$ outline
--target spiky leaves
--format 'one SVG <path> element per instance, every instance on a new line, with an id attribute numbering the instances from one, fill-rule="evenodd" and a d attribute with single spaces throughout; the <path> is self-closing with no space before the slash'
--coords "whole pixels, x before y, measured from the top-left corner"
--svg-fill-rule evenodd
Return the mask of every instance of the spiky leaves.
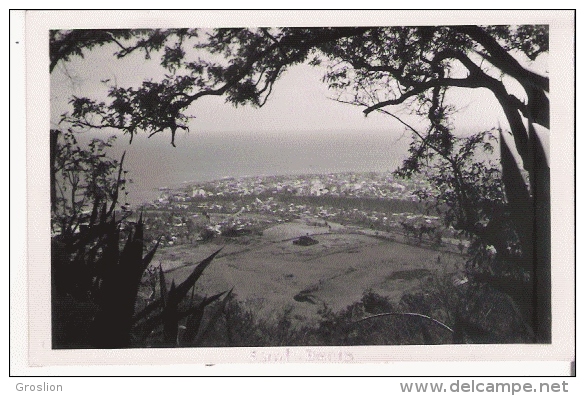
<path id="1" fill-rule="evenodd" d="M 552 313 L 551 308 L 551 284 L 552 280 L 551 269 L 551 200 L 550 167 L 547 160 L 546 150 L 536 130 L 540 125 L 530 124 L 529 129 L 529 140 L 532 144 L 534 156 L 534 164 L 533 177 L 531 185 L 535 202 L 534 237 L 536 246 L 534 250 L 535 260 L 535 291 L 538 322 L 536 326 L 538 337 L 537 341 L 547 343 L 551 342 Z"/>
<path id="2" fill-rule="evenodd" d="M 500 144 L 502 171 L 502 180 L 505 187 L 506 195 L 511 215 L 511 219 L 520 238 L 524 257 L 526 262 L 526 267 L 530 268 L 532 261 L 532 250 L 533 244 L 532 239 L 533 233 L 534 213 L 533 200 L 530 194 L 526 180 L 523 176 L 519 166 L 506 142 L 504 136 L 500 136 Z"/>
<path id="3" fill-rule="evenodd" d="M 143 258 L 143 220 L 141 215 L 138 222 L 128 236 L 123 250 L 119 252 L 117 248 L 119 242 L 113 233 L 108 234 L 108 245 L 104 247 L 104 256 L 100 263 L 103 271 L 100 277 L 99 308 L 94 324 L 94 346 L 101 348 L 121 348 L 130 346 L 130 331 L 133 323 L 132 319 L 137 295 L 143 273 L 150 263 L 158 247 L 158 242 Z"/>
<path id="4" fill-rule="evenodd" d="M 189 290 L 194 291 L 194 286 L 208 266 L 222 249 L 220 249 L 199 263 L 185 280 L 177 286 L 173 280 L 169 289 L 167 289 L 165 275 L 159 266 L 160 297 L 135 316 L 133 333 L 139 343 L 144 343 L 156 328 L 162 326 L 162 332 L 160 336 L 160 341 L 154 340 L 155 345 L 167 347 L 182 346 L 193 346 L 198 344 L 201 340 L 200 330 L 205 308 L 222 297 L 226 292 L 219 293 L 210 297 L 206 297 L 196 304 L 192 296 L 188 304 L 186 300 Z M 218 318 L 212 318 L 207 324 L 206 329 Z M 180 326 L 180 322 L 187 317 L 185 324 Z M 184 329 L 180 334 L 179 328 Z"/>
<path id="5" fill-rule="evenodd" d="M 533 324 L 538 342 L 551 342 L 551 336 L 551 261 L 550 250 L 550 170 L 542 141 L 536 131 L 540 126 L 532 124 L 529 119 L 528 123 L 529 139 L 529 149 L 532 159 L 528 170 L 530 179 L 528 184 L 522 179 L 520 168 L 502 138 L 502 170 L 504 183 L 511 211 L 514 215 L 515 227 L 522 241 L 523 262 L 525 267 L 530 270 L 532 274 L 534 306 Z"/>
<path id="6" fill-rule="evenodd" d="M 503 138 L 501 146 L 503 179 L 514 223 L 522 242 L 523 262 L 525 267 L 531 271 L 533 279 L 533 289 L 532 289 L 534 309 L 532 324 L 536 334 L 537 342 L 551 342 L 551 298 L 550 237 L 550 168 L 547 160 L 545 147 L 536 131 L 539 126 L 532 124 L 529 120 L 528 124 L 529 138 L 529 147 L 532 158 L 529 169 L 529 184 L 523 180 L 519 166 Z"/>

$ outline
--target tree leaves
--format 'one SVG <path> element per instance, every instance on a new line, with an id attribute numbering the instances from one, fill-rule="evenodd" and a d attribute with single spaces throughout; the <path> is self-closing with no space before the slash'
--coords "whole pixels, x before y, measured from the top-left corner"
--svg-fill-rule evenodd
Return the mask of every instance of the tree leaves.
<path id="1" fill-rule="evenodd" d="M 61 233 L 68 235 L 72 235 L 78 232 L 81 224 L 85 224 L 102 216 L 97 214 L 96 210 L 108 202 L 112 209 L 116 207 L 119 189 L 124 189 L 128 180 L 122 176 L 122 161 L 115 160 L 107 155 L 107 149 L 111 147 L 115 140 L 114 135 L 106 140 L 92 138 L 85 148 L 79 144 L 73 132 L 69 131 L 59 131 L 59 135 L 55 143 L 52 171 L 52 188 L 54 192 L 52 207 L 52 224 L 54 228 L 59 228 Z"/>
<path id="2" fill-rule="evenodd" d="M 156 53 L 162 66 L 172 73 L 160 82 L 146 81 L 138 88 L 115 88 L 110 91 L 110 104 L 97 104 L 86 98 L 79 98 L 73 103 L 74 109 L 67 121 L 78 127 L 117 128 L 129 134 L 131 140 L 137 132 L 144 131 L 151 135 L 165 131 L 175 133 L 177 129 L 188 130 L 188 120 L 183 111 L 199 98 L 208 95 L 225 95 L 227 102 L 236 105 L 262 106 L 270 95 L 274 83 L 285 69 L 308 60 L 314 65 L 326 60 L 329 67 L 325 80 L 339 100 L 369 107 L 366 112 L 386 106 L 404 103 L 407 98 L 416 98 L 419 115 L 437 108 L 428 94 L 430 90 L 448 86 L 486 87 L 508 106 L 526 112 L 522 102 L 509 99 L 498 84 L 478 65 L 478 53 L 495 67 L 517 79 L 523 87 L 548 87 L 548 79 L 524 69 L 507 51 L 521 50 L 531 59 L 548 50 L 548 27 L 544 25 L 531 26 L 462 26 L 298 28 L 229 28 L 209 30 L 202 37 L 196 29 L 175 29 L 91 31 L 84 30 L 51 31 L 52 62 L 65 60 L 97 45 L 115 44 L 117 57 L 123 57 L 137 50 L 144 51 L 148 59 Z M 449 73 L 456 65 L 467 68 L 468 78 L 452 78 Z M 546 101 L 546 97 L 537 93 L 528 94 Z"/>

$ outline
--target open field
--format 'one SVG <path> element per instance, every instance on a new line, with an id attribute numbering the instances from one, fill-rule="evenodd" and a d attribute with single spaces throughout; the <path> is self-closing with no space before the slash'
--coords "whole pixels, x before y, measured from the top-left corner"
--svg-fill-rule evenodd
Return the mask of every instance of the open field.
<path id="1" fill-rule="evenodd" d="M 370 290 L 398 301 L 403 294 L 418 289 L 425 278 L 434 274 L 454 273 L 463 266 L 465 258 L 456 253 L 407 244 L 403 241 L 384 238 L 368 230 L 331 223 L 327 227 L 310 225 L 304 220 L 296 220 L 291 222 L 272 226 L 259 235 L 231 238 L 218 238 L 207 244 L 170 247 L 159 250 L 156 259 L 165 271 L 167 281 L 181 282 L 190 273 L 194 265 L 222 246 L 223 250 L 206 270 L 196 286 L 197 294 L 208 295 L 233 288 L 238 299 L 253 308 L 258 315 L 269 318 L 290 307 L 294 319 L 308 323 L 318 318 L 318 312 L 325 304 L 335 312 L 359 300 L 365 291 Z M 301 246 L 291 243 L 295 239 L 306 234 L 320 242 L 310 246 Z"/>

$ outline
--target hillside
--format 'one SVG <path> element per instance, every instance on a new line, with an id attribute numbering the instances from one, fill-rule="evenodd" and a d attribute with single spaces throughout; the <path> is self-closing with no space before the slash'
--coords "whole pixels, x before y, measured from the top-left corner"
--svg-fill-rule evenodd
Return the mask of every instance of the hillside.
<path id="1" fill-rule="evenodd" d="M 355 227 L 342 226 L 336 223 L 330 223 L 331 228 L 322 226 L 312 226 L 302 220 L 296 220 L 283 224 L 279 224 L 265 229 L 262 235 L 235 238 L 219 237 L 211 242 L 197 246 L 185 245 L 161 249 L 157 254 L 158 260 L 166 274 L 167 281 L 178 283 L 184 280 L 192 270 L 193 266 L 221 246 L 226 246 L 197 283 L 196 294 L 209 295 L 233 288 L 238 300 L 253 308 L 256 313 L 267 318 L 273 317 L 287 308 L 291 308 L 295 319 L 307 322 L 318 318 L 318 313 L 325 305 L 333 310 L 338 311 L 359 300 L 365 292 L 369 290 L 397 301 L 407 292 L 416 291 L 427 277 L 455 272 L 463 266 L 465 259 L 457 253 L 408 244 L 390 237 L 383 237 Z M 302 246 L 292 243 L 300 235 L 309 235 L 317 241 L 316 245 Z"/>

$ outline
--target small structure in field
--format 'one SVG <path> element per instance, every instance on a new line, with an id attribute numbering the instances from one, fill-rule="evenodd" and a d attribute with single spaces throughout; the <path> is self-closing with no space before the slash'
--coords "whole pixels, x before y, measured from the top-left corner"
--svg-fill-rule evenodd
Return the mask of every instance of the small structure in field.
<path id="1" fill-rule="evenodd" d="M 252 230 L 249 229 L 232 227 L 223 231 L 222 235 L 226 237 L 238 237 L 252 234 Z"/>
<path id="2" fill-rule="evenodd" d="M 297 239 L 293 241 L 293 245 L 308 246 L 320 243 L 318 241 L 308 236 L 302 236 Z"/>

